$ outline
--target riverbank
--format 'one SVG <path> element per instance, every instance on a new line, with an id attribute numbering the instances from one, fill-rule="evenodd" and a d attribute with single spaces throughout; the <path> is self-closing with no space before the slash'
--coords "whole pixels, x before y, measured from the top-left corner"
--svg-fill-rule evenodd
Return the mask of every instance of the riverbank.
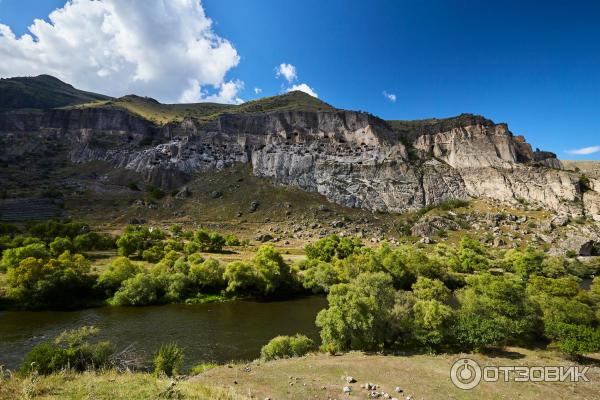
<path id="1" fill-rule="evenodd" d="M 28 392 L 40 399 L 136 399 L 169 398 L 233 400 L 250 399 L 293 399 L 367 398 L 368 392 L 360 386 L 368 382 L 378 385 L 378 391 L 389 393 L 392 397 L 435 400 L 448 399 L 466 400 L 471 399 L 600 399 L 600 354 L 590 360 L 588 375 L 590 382 L 569 383 L 551 382 L 483 382 L 472 390 L 459 390 L 450 381 L 450 369 L 455 360 L 465 356 L 473 359 L 483 366 L 566 366 L 574 364 L 553 352 L 515 348 L 509 348 L 496 354 L 383 356 L 352 352 L 337 356 L 322 354 L 312 354 L 305 357 L 262 363 L 239 363 L 222 365 L 197 376 L 180 378 L 173 384 L 171 380 L 158 378 L 146 373 L 118 373 L 111 371 L 103 373 L 57 374 L 35 380 L 14 378 L 0 384 L 0 398 L 9 400 L 21 398 Z M 350 395 L 342 394 L 343 386 L 353 387 Z M 352 376 L 357 382 L 349 384 L 344 380 L 345 376 Z M 401 394 L 395 391 L 396 387 L 402 389 Z M 176 397 L 175 392 L 180 393 L 184 397 Z"/>

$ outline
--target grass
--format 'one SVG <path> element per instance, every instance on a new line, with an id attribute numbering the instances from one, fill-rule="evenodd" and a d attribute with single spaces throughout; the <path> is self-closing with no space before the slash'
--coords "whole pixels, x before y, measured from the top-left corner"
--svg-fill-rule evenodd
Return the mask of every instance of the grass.
<path id="1" fill-rule="evenodd" d="M 79 90 L 49 75 L 41 75 L 36 77 L 18 77 L 6 79 L 0 79 L 0 91 L 2 94 L 0 101 L 0 111 L 3 111 L 20 108 L 50 108 L 63 107 L 72 104 L 101 100 L 106 100 L 110 97 L 94 93 Z"/>
<path id="2" fill-rule="evenodd" d="M 179 122 L 187 117 L 206 122 L 226 113 L 245 114 L 258 114 L 270 112 L 301 111 L 332 111 L 337 109 L 322 101 L 297 90 L 286 94 L 254 100 L 238 105 L 211 103 L 174 104 L 162 104 L 151 98 L 130 95 L 117 99 L 88 102 L 74 106 L 74 108 L 92 108 L 96 107 L 107 108 L 121 108 L 141 117 L 158 125 L 163 125 L 170 122 Z"/>
<path id="3" fill-rule="evenodd" d="M 158 378 L 148 373 L 119 373 L 115 371 L 91 372 L 80 374 L 67 372 L 44 376 L 21 378 L 16 376 L 7 380 L 0 380 L 0 398 L 4 400 L 29 399 L 27 398 L 64 400 L 69 399 L 105 399 L 109 400 L 120 399 L 136 400 L 157 399 L 175 399 L 238 400 L 247 399 L 243 395 L 235 393 L 231 390 L 186 380 L 171 380 L 167 378 Z"/>
<path id="4" fill-rule="evenodd" d="M 225 365 L 199 364 L 193 372 L 199 375 L 189 377 L 185 376 L 172 380 L 147 373 L 120 373 L 113 371 L 78 373 L 64 372 L 51 375 L 25 378 L 2 373 L 5 379 L 0 379 L 0 398 L 8 400 L 28 398 L 45 399 L 150 399 L 170 398 L 227 400 L 256 399 L 314 399 L 367 398 L 367 392 L 359 387 L 366 382 L 377 384 L 379 390 L 400 398 L 411 396 L 415 399 L 441 400 L 496 399 L 596 399 L 600 397 L 600 354 L 587 360 L 589 382 L 483 382 L 470 391 L 455 388 L 449 377 L 452 364 L 458 359 L 466 357 L 473 359 L 481 366 L 565 366 L 575 365 L 554 352 L 516 348 L 507 348 L 483 354 L 424 355 L 387 356 L 352 352 L 335 356 L 319 353 L 297 358 L 283 359 L 269 362 L 235 363 Z M 349 384 L 342 378 L 350 375 L 358 381 L 349 385 L 354 389 L 350 396 L 342 395 L 342 387 Z M 393 390 L 399 386 L 403 391 L 400 396 Z"/>
<path id="5" fill-rule="evenodd" d="M 600 397 L 600 370 L 597 365 L 592 367 L 588 375 L 592 382 L 586 383 L 528 383 L 516 382 L 482 383 L 473 390 L 463 391 L 454 387 L 449 378 L 452 362 L 466 355 L 421 355 L 397 356 L 367 355 L 356 351 L 339 356 L 331 356 L 323 354 L 313 354 L 305 357 L 279 360 L 265 363 L 254 363 L 250 365 L 235 365 L 231 368 L 221 367 L 210 370 L 191 380 L 205 384 L 209 383 L 260 399 L 266 398 L 281 399 L 315 399 L 342 398 L 342 387 L 348 384 L 341 377 L 351 376 L 359 381 L 351 385 L 354 390 L 349 398 L 367 398 L 367 391 L 360 389 L 360 384 L 368 382 L 374 383 L 393 396 L 400 397 L 393 390 L 398 386 L 404 390 L 403 397 L 410 395 L 417 399 L 531 399 L 563 399 L 570 398 L 595 399 Z M 488 365 L 568 365 L 572 364 L 553 353 L 512 348 L 488 356 L 477 354 L 467 356 L 476 360 L 483 366 Z"/>

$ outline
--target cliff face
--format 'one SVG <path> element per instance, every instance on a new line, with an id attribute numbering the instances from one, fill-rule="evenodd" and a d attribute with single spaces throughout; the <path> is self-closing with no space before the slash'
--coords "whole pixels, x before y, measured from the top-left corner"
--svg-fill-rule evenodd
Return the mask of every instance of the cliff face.
<path id="1" fill-rule="evenodd" d="M 582 195 L 576 174 L 563 170 L 560 161 L 551 153 L 532 150 L 522 137 L 514 136 L 505 124 L 496 124 L 482 117 L 466 115 L 446 120 L 433 120 L 427 123 L 401 121 L 388 123 L 368 114 L 340 110 L 223 114 L 209 121 L 200 122 L 189 118 L 157 128 L 148 121 L 118 109 L 86 108 L 69 110 L 50 110 L 35 113 L 15 112 L 0 114 L 0 136 L 5 141 L 11 137 L 36 134 L 57 134 L 68 144 L 70 160 L 76 163 L 98 160 L 109 161 L 114 167 L 137 171 L 153 183 L 169 188 L 181 185 L 188 176 L 198 171 L 223 168 L 234 163 L 251 163 L 255 175 L 267 178 L 283 185 L 293 185 L 325 195 L 330 201 L 353 207 L 397 212 L 437 203 L 448 198 L 484 197 L 509 202 L 525 200 L 556 211 L 577 215 L 586 212 L 598 218 L 598 193 L 592 190 Z"/>

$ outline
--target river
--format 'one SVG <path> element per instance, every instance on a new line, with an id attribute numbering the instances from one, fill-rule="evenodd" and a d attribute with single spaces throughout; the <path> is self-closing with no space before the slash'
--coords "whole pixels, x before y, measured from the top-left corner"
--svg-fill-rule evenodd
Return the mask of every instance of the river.
<path id="1" fill-rule="evenodd" d="M 325 297 L 312 296 L 293 300 L 270 302 L 236 301 L 198 305 L 174 305 L 139 307 L 105 307 L 73 311 L 0 311 L 0 364 L 14 369 L 19 365 L 24 355 L 36 344 L 54 337 L 64 330 L 91 324 L 101 329 L 99 338 L 110 340 L 120 350 L 131 344 L 135 345 L 136 349 L 151 355 L 162 343 L 176 342 L 184 349 L 186 356 L 185 365 L 190 366 L 196 363 L 209 361 L 222 363 L 234 360 L 250 360 L 259 357 L 260 348 L 275 336 L 302 333 L 318 341 L 318 330 L 314 323 L 317 312 L 327 306 Z"/>

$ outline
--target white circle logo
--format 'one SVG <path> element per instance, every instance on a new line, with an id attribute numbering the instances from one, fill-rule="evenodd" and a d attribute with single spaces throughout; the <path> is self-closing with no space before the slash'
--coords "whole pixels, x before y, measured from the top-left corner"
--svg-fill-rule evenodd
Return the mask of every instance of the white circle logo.
<path id="1" fill-rule="evenodd" d="M 464 390 L 468 390 L 472 389 L 478 385 L 482 378 L 482 370 L 476 361 L 468 358 L 463 358 L 456 361 L 452 366 L 450 373 L 450 377 L 454 385 L 459 388 Z"/>

